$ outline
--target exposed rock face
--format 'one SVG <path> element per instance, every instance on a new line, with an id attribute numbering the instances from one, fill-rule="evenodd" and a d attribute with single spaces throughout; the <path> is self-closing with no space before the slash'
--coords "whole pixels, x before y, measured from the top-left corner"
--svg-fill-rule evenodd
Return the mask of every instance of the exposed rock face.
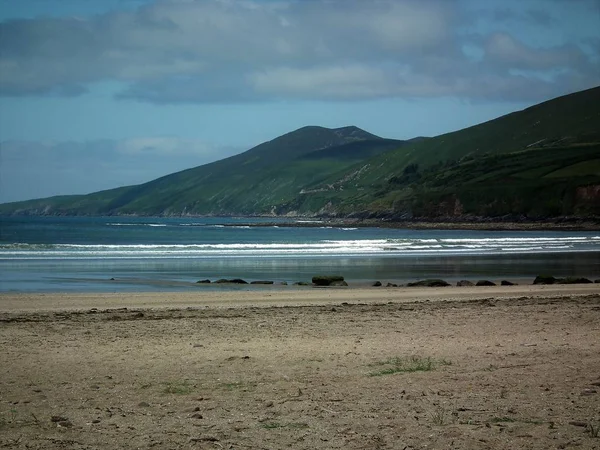
<path id="1" fill-rule="evenodd" d="M 410 287 L 443 287 L 450 286 L 450 284 L 443 280 L 439 279 L 427 279 L 425 280 L 421 280 L 416 282 L 408 283 L 407 286 Z"/>
<path id="2" fill-rule="evenodd" d="M 210 284 L 211 282 L 211 280 L 207 279 L 203 280 L 200 280 L 195 283 L 199 284 Z"/>
<path id="3" fill-rule="evenodd" d="M 588 202 L 600 201 L 600 185 L 590 185 L 588 186 L 581 186 L 577 188 L 576 193 L 576 198 L 581 201 Z"/>
<path id="4" fill-rule="evenodd" d="M 382 283 L 379 281 L 375 281 L 372 285 L 373 287 L 377 287 L 382 286 Z"/>
<path id="5" fill-rule="evenodd" d="M 333 284 L 331 283 L 337 282 L 341 282 L 345 281 L 343 276 L 333 275 L 320 275 L 318 276 L 314 276 L 312 279 L 312 283 L 316 286 L 329 286 Z"/>
<path id="6" fill-rule="evenodd" d="M 460 280 L 462 281 L 458 281 L 457 284 L 458 287 L 465 287 L 474 286 L 474 283 L 470 282 L 472 281 L 464 280 Z"/>
<path id="7" fill-rule="evenodd" d="M 275 283 L 273 281 L 261 280 L 257 280 L 255 281 L 251 281 L 250 285 L 251 284 L 258 285 L 271 285 Z"/>
<path id="8" fill-rule="evenodd" d="M 501 282 L 501 286 L 512 286 L 517 284 L 506 280 L 502 280 Z"/>
<path id="9" fill-rule="evenodd" d="M 488 280 L 479 280 L 476 284 L 476 286 L 495 286 L 497 285 L 493 282 Z"/>
<path id="10" fill-rule="evenodd" d="M 463 205 L 458 197 L 456 198 L 455 198 L 453 214 L 454 217 L 462 216 L 464 209 Z"/>

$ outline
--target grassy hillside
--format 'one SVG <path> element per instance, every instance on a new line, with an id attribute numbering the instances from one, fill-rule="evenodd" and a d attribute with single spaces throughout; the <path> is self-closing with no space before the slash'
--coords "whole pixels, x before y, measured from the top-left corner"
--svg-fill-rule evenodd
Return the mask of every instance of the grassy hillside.
<path id="1" fill-rule="evenodd" d="M 320 182 L 325 178 L 356 163 L 402 145 L 403 141 L 383 139 L 355 127 L 332 129 L 312 126 L 302 128 L 260 145 L 246 152 L 209 164 L 172 174 L 144 184 L 80 196 L 66 196 L 0 205 L 0 213 L 58 214 L 71 215 L 81 214 L 94 215 L 129 214 L 153 215 L 208 214 L 269 214 L 275 205 L 292 200 L 304 186 Z"/>
<path id="2" fill-rule="evenodd" d="M 318 210 L 327 206 L 330 213 L 347 214 L 357 213 L 403 217 L 502 216 L 508 214 L 535 217 L 550 217 L 574 214 L 600 214 L 596 199 L 579 198 L 588 186 L 600 185 L 600 168 L 598 162 L 600 138 L 600 88 L 595 88 L 549 101 L 470 128 L 405 145 L 393 151 L 387 152 L 332 176 L 306 189 L 313 194 L 297 198 L 293 203 L 282 205 L 282 210 Z M 450 202 L 457 207 L 449 209 Z"/>
<path id="3" fill-rule="evenodd" d="M 378 217 L 394 219 L 418 219 L 527 218 L 542 219 L 566 216 L 600 216 L 600 87 L 561 97 L 463 130 L 431 138 L 418 137 L 407 141 L 384 139 L 354 127 L 337 128 L 305 127 L 272 140 L 236 156 L 166 176 L 145 184 L 100 192 L 84 196 L 69 196 L 0 205 L 0 214 L 28 213 L 33 214 L 117 214 L 162 215 L 292 214 Z"/>

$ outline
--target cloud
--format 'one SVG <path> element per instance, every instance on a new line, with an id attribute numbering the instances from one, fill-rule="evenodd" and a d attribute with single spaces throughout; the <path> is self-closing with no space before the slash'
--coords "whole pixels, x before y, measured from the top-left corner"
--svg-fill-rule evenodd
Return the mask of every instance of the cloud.
<path id="1" fill-rule="evenodd" d="M 539 70 L 560 68 L 579 67 L 586 63 L 586 58 L 583 52 L 577 47 L 565 45 L 551 48 L 535 49 L 520 42 L 506 33 L 495 33 L 489 37 L 485 45 L 485 53 L 488 60 L 510 68 L 535 69 Z"/>
<path id="2" fill-rule="evenodd" d="M 84 142 L 49 142 L 5 141 L 0 144 L 0 202 L 5 202 L 77 193 L 81 194 L 128 185 L 143 183 L 167 174 L 204 164 L 239 153 L 239 149 L 213 146 L 203 141 L 190 139 L 181 139 L 170 137 L 140 137 L 116 141 L 112 140 L 99 140 Z"/>
<path id="3" fill-rule="evenodd" d="M 287 67 L 281 67 L 251 74 L 247 77 L 255 92 L 276 97 L 319 98 L 338 100 L 379 97 L 384 96 L 389 92 L 389 85 L 391 81 L 388 74 L 385 70 L 358 65 L 348 65 L 344 66 L 328 66 L 302 69 Z"/>
<path id="4" fill-rule="evenodd" d="M 467 29 L 474 16 L 483 12 L 468 10 L 468 3 L 455 0 L 373 0 L 281 0 L 277 1 L 241 0 L 158 0 L 131 10 L 118 11 L 82 18 L 42 18 L 0 22 L 0 93 L 6 96 L 40 95 L 79 96 L 96 82 L 117 81 L 124 86 L 117 98 L 155 103 L 200 103 L 253 102 L 277 99 L 359 100 L 387 96 L 420 96 L 449 95 L 476 100 L 484 98 L 504 99 L 502 86 L 512 85 L 524 100 L 534 99 L 528 78 L 513 74 L 510 69 L 544 70 L 550 73 L 567 68 L 567 75 L 547 81 L 550 93 L 560 93 L 575 80 L 598 80 L 598 64 L 574 42 L 551 48 L 538 48 L 526 44 L 507 32 L 489 32 L 476 39 L 461 30 Z M 558 27 L 550 14 L 537 8 L 519 11 L 510 8 L 494 9 L 499 3 L 486 3 L 489 15 L 499 22 L 517 18 L 543 28 Z M 473 61 L 461 50 L 465 44 L 478 46 L 485 55 L 482 61 Z M 586 10 L 590 3 L 582 0 L 573 7 Z M 469 85 L 482 87 L 468 90 Z"/>

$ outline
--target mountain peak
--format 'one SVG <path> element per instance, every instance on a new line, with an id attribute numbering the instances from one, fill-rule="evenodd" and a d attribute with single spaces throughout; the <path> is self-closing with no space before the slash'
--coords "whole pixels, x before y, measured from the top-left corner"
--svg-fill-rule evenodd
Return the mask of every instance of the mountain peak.
<path id="1" fill-rule="evenodd" d="M 365 131 L 355 126 L 351 125 L 352 126 L 347 126 L 333 129 L 331 130 L 339 136 L 349 140 L 362 140 L 383 139 L 380 137 Z"/>

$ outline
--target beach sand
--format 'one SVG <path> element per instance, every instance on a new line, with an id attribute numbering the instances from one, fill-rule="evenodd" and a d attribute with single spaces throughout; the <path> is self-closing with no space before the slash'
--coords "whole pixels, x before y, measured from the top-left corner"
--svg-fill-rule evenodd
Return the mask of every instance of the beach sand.
<path id="1" fill-rule="evenodd" d="M 283 449 L 525 449 L 600 448 L 600 437 L 594 437 L 600 425 L 600 284 L 569 286 L 525 286 L 474 288 L 381 288 L 271 289 L 231 292 L 76 294 L 0 294 L 0 448 L 42 449 Z"/>

